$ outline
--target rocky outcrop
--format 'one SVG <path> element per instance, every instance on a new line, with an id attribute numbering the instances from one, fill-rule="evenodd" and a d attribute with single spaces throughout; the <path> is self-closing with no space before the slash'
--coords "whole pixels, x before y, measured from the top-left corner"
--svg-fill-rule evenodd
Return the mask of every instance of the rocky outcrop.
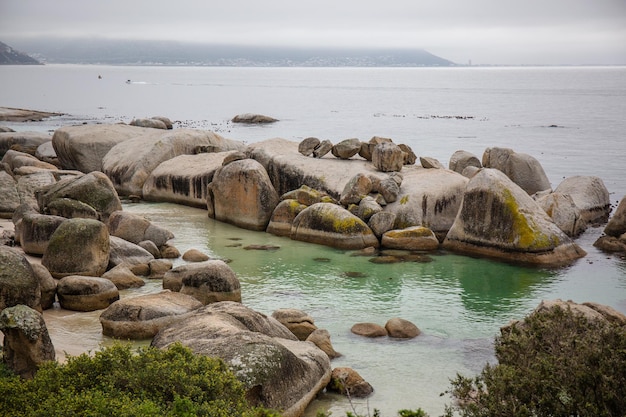
<path id="1" fill-rule="evenodd" d="M 175 342 L 179 341 L 196 353 L 223 359 L 247 390 L 247 398 L 254 404 L 259 404 L 272 409 L 279 410 L 284 417 L 299 417 L 311 400 L 326 386 L 330 379 L 330 363 L 327 355 L 311 343 L 298 341 L 295 336 L 273 318 L 265 316 L 238 303 L 230 302 L 222 302 L 209 305 L 198 309 L 182 322 L 178 322 L 160 331 L 152 341 L 152 345 L 162 349 Z"/>
<path id="2" fill-rule="evenodd" d="M 535 264 L 567 264 L 585 255 L 585 252 L 560 230 L 530 196 L 500 171 L 492 169 L 483 169 L 469 181 L 463 197 L 463 204 L 444 242 L 444 247 L 453 251 L 490 256 L 513 261 Z"/>
<path id="3" fill-rule="evenodd" d="M 271 315 L 293 333 L 299 340 L 303 341 L 307 339 L 317 328 L 312 317 L 300 310 L 290 308 L 288 309 L 280 309 L 273 312 Z"/>
<path id="4" fill-rule="evenodd" d="M 538 160 L 530 155 L 522 153 L 518 153 L 511 149 L 493 147 L 495 148 L 487 148 L 483 154 L 482 163 L 483 167 L 498 169 L 504 173 L 515 183 L 530 195 L 540 191 L 551 189 L 551 186 L 546 174 Z"/>
<path id="5" fill-rule="evenodd" d="M 222 301 L 230 301 L 241 302 L 241 288 L 240 283 L 234 271 L 223 260 L 211 260 L 203 262 L 179 266 L 167 272 L 168 280 L 179 279 L 182 285 L 180 292 L 194 297 L 205 305 Z"/>
<path id="6" fill-rule="evenodd" d="M 0 310 L 22 304 L 32 308 L 40 310 L 41 298 L 41 291 L 39 282 L 32 267 L 23 254 L 14 249 L 4 246 L 0 246 Z"/>
<path id="7" fill-rule="evenodd" d="M 259 114 L 247 113 L 243 113 L 245 114 L 240 114 L 233 117 L 231 121 L 234 123 L 251 124 L 265 124 L 277 122 L 278 120 L 271 117 Z"/>
<path id="8" fill-rule="evenodd" d="M 208 188 L 207 205 L 209 216 L 217 220 L 232 224 L 245 229 L 262 231 L 266 229 L 273 212 L 279 202 L 279 197 L 264 167 L 258 162 L 252 159 L 245 159 L 231 162 L 224 166 L 216 172 L 211 183 Z"/>
<path id="9" fill-rule="evenodd" d="M 106 308 L 120 298 L 118 289 L 110 280 L 103 278 L 90 276 L 68 275 L 59 280 L 57 287 L 57 294 L 61 307 L 67 310 L 80 311 L 92 311 Z"/>
<path id="10" fill-rule="evenodd" d="M 0 314 L 0 329 L 4 335 L 3 350 L 3 362 L 18 375 L 24 378 L 32 378 L 41 364 L 55 359 L 55 351 L 48 333 L 42 314 L 24 305 L 17 305 L 2 310 Z"/>
<path id="11" fill-rule="evenodd" d="M 192 129 L 183 129 L 167 130 L 151 129 L 149 133 L 121 142 L 110 149 L 102 160 L 102 169 L 111 179 L 118 192 L 123 195 L 134 195 L 143 196 L 143 185 L 153 171 L 163 162 L 180 155 L 189 155 L 204 151 L 221 152 L 231 150 L 242 150 L 244 146 L 241 142 L 226 139 L 212 132 Z"/>
<path id="12" fill-rule="evenodd" d="M 582 220 L 593 225 L 597 225 L 605 223 L 608 219 L 610 211 L 610 200 L 608 191 L 603 181 L 599 177 L 589 176 L 575 176 L 564 179 L 553 192 L 570 196 L 575 206 L 579 209 Z"/>
<path id="13" fill-rule="evenodd" d="M 174 234 L 168 230 L 151 222 L 143 217 L 135 214 L 123 211 L 114 211 L 111 215 L 108 221 L 108 229 L 110 234 L 135 244 L 148 240 L 153 242 L 157 247 L 161 247 L 169 240 L 174 238 Z"/>
<path id="14" fill-rule="evenodd" d="M 334 391 L 347 396 L 350 398 L 365 398 L 372 394 L 374 390 L 372 386 L 366 381 L 362 377 L 359 373 L 352 369 L 347 367 L 340 367 L 332 369 L 331 380 L 326 388 L 330 391 Z"/>
<path id="15" fill-rule="evenodd" d="M 42 263 L 56 279 L 69 275 L 83 275 L 99 277 L 106 271 L 109 261 L 109 234 L 105 225 L 98 221 L 90 219 L 68 219 L 61 224 L 52 235 L 42 258 Z"/>
<path id="16" fill-rule="evenodd" d="M 416 325 L 409 321 L 401 318 L 392 318 L 387 321 L 384 328 L 388 331 L 388 336 L 393 338 L 410 339 L 417 337 L 421 332 L 419 328 Z"/>
<path id="17" fill-rule="evenodd" d="M 150 129 L 120 124 L 97 124 L 89 125 L 66 126 L 56 129 L 52 139 L 52 143 L 60 164 L 65 169 L 72 169 L 87 173 L 94 171 L 102 171 L 102 161 L 105 155 L 117 144 L 132 138 L 144 135 L 150 132 Z"/>
<path id="18" fill-rule="evenodd" d="M 87 174 L 66 178 L 40 190 L 36 194 L 39 208 L 42 213 L 48 213 L 51 211 L 50 206 L 52 203 L 54 211 L 54 201 L 60 199 L 70 199 L 85 204 L 93 209 L 98 215 L 97 219 L 106 222 L 111 214 L 116 211 L 122 209 L 121 202 L 109 178 L 101 172 L 95 171 Z M 86 208 L 81 209 L 76 205 L 76 212 L 89 212 Z"/>
<path id="19" fill-rule="evenodd" d="M 390 230 L 382 235 L 381 245 L 386 248 L 419 251 L 427 251 L 436 250 L 439 246 L 439 242 L 433 231 L 423 226 L 414 226 L 399 230 Z"/>
<path id="20" fill-rule="evenodd" d="M 37 149 L 43 143 L 51 141 L 51 137 L 47 133 L 35 132 L 27 132 L 0 132 L 0 158 L 4 156 L 7 151 L 12 150 L 29 154 L 34 156 Z"/>
<path id="21" fill-rule="evenodd" d="M 331 203 L 317 203 L 308 207 L 296 216 L 292 225 L 291 238 L 297 240 L 345 249 L 362 249 L 370 246 L 379 247 L 379 241 L 365 222 L 342 207 Z"/>
<path id="22" fill-rule="evenodd" d="M 207 200 L 207 186 L 213 179 L 215 173 L 221 166 L 226 156 L 231 155 L 234 151 L 229 152 L 207 153 L 201 153 L 194 155 L 180 155 L 164 162 L 154 169 L 143 185 L 143 196 L 145 200 L 171 202 L 201 208 L 206 208 Z"/>
<path id="23" fill-rule="evenodd" d="M 158 293 L 123 299 L 112 304 L 104 310 L 100 316 L 100 322 L 105 336 L 123 339 L 131 339 L 138 340 L 152 338 L 161 330 L 188 317 L 194 311 L 204 304 L 190 296 L 170 291 L 163 291 Z"/>

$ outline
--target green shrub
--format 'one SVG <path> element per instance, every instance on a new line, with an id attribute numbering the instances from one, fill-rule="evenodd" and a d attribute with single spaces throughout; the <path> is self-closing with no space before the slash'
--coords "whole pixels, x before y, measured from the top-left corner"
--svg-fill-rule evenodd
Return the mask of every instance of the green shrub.
<path id="1" fill-rule="evenodd" d="M 144 347 L 134 354 L 129 345 L 118 344 L 97 352 L 92 356 L 85 354 L 69 358 L 65 364 L 50 362 L 43 365 L 32 380 L 25 380 L 9 374 L 4 370 L 0 371 L 0 416 L 130 416 L 203 416 L 220 417 L 243 416 L 250 417 L 277 416 L 278 414 L 258 408 L 251 408 L 246 401 L 244 388 L 222 361 L 195 354 L 178 343 L 165 350 Z"/>
<path id="2" fill-rule="evenodd" d="M 587 319 L 583 316 L 558 308 L 531 315 L 520 324 L 503 329 L 502 334 L 495 340 L 495 351 L 498 365 L 486 365 L 478 377 L 470 378 L 457 375 L 449 392 L 457 400 L 455 405 L 446 410 L 448 417 L 457 412 L 464 417 L 491 417 L 576 416 L 581 417 L 626 416 L 626 327 Z"/>

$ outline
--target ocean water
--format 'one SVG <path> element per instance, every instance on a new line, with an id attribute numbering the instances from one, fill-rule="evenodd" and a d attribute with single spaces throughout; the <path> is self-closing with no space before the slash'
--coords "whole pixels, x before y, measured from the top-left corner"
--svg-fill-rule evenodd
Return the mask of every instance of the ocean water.
<path id="1" fill-rule="evenodd" d="M 211 129 L 226 137 L 252 143 L 276 136 L 296 141 L 311 136 L 337 141 L 355 136 L 364 141 L 377 134 L 411 146 L 418 155 L 435 157 L 446 165 L 453 152 L 461 148 L 480 156 L 487 147 L 500 146 L 531 154 L 541 162 L 554 188 L 565 176 L 594 175 L 602 178 L 615 205 L 626 193 L 624 161 L 626 157 L 626 67 L 434 68 L 238 68 L 86 66 L 52 65 L 40 67 L 0 67 L 0 106 L 63 112 L 63 116 L 36 123 L 2 123 L 18 130 L 51 131 L 64 124 L 126 121 L 136 117 L 166 115 L 183 127 Z M 208 219 L 205 211 L 168 204 L 125 204 L 125 209 L 142 214 L 176 233 L 175 244 L 183 251 L 192 247 L 229 260 L 241 280 L 244 303 L 268 315 L 277 308 L 299 308 L 311 314 L 319 327 L 329 329 L 335 349 L 344 355 L 333 361 L 333 366 L 351 366 L 375 387 L 370 399 L 350 402 L 338 396 L 324 394 L 309 407 L 308 416 L 320 408 L 339 416 L 355 407 L 360 413 L 379 408 L 385 416 L 393 416 L 398 409 L 419 407 L 436 416 L 450 399 L 440 396 L 456 373 L 474 374 L 493 358 L 492 342 L 501 325 L 527 314 L 542 300 L 558 298 L 604 303 L 626 313 L 626 259 L 602 253 L 591 246 L 603 229 L 591 228 L 577 240 L 589 255 L 567 267 L 555 269 L 533 268 L 439 252 L 429 255 L 425 262 L 378 265 L 348 252 L 240 229 Z M 81 314 L 54 310 L 46 315 L 56 349 L 76 354 L 112 342 L 102 336 L 97 313 Z M 363 339 L 349 333 L 353 323 L 368 321 L 384 324 L 392 316 L 412 320 L 424 333 L 411 341 Z M 270 126 L 238 126 L 229 121 L 234 115 L 249 112 L 266 114 L 281 120 Z M 128 297 L 159 290 L 159 282 L 150 282 L 143 289 L 124 292 Z M 244 251 L 247 244 L 272 244 L 281 248 L 273 251 Z"/>

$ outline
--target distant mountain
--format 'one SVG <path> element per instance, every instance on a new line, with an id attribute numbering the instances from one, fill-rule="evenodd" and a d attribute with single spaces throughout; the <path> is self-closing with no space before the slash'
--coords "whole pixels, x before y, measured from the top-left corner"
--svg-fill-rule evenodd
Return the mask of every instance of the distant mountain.
<path id="1" fill-rule="evenodd" d="M 14 49 L 8 45 L 0 42 L 0 65 L 41 65 L 41 63 L 35 59 L 21 52 Z"/>
<path id="2" fill-rule="evenodd" d="M 32 40 L 17 40 L 13 42 L 45 62 L 52 63 L 104 64 L 123 65 L 188 65 L 211 66 L 303 66 L 307 67 L 340 66 L 373 67 L 378 66 L 455 66 L 452 62 L 421 49 L 347 49 L 243 46 L 191 43 L 168 41 L 111 40 L 103 39 L 34 39 Z"/>

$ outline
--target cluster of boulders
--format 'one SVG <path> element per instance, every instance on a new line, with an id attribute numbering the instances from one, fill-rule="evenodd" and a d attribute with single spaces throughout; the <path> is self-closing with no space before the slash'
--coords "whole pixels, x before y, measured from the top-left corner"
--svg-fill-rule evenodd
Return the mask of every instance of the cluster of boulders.
<path id="1" fill-rule="evenodd" d="M 409 321 L 401 318 L 395 317 L 396 318 L 389 319 L 384 326 L 374 323 L 367 322 L 357 323 L 351 327 L 351 332 L 357 335 L 373 338 L 383 337 L 387 336 L 392 338 L 405 339 L 411 339 L 416 337 L 421 334 L 421 330 L 416 325 Z"/>

